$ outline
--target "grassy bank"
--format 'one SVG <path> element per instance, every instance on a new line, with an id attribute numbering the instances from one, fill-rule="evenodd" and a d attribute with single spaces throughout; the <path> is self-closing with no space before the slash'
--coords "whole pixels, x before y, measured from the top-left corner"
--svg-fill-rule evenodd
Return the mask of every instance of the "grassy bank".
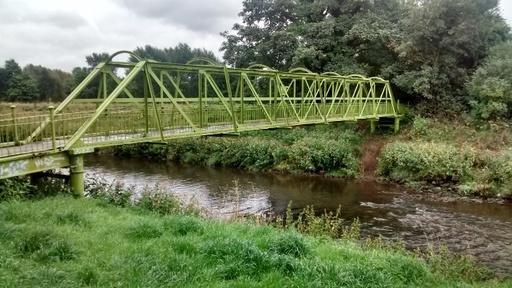
<path id="1" fill-rule="evenodd" d="M 252 222 L 222 222 L 205 219 L 173 210 L 157 209 L 161 214 L 150 210 L 156 206 L 146 204 L 133 207 L 116 207 L 103 200 L 81 199 L 60 196 L 34 201 L 2 202 L 0 206 L 0 287 L 25 287 L 29 286 L 46 287 L 110 286 L 121 287 L 166 287 L 437 287 L 472 286 L 507 287 L 507 283 L 479 282 L 483 276 L 462 263 L 447 263 L 443 257 L 431 257 L 425 260 L 403 250 L 372 245 L 362 245 L 350 240 L 333 240 L 323 237 L 315 237 L 299 234 L 292 229 L 284 230 L 265 225 L 257 225 Z"/>
<path id="2" fill-rule="evenodd" d="M 447 185 L 463 195 L 471 195 L 508 198 L 512 197 L 512 152 L 510 148 L 512 143 L 512 133 L 506 125 L 492 125 L 488 127 L 478 127 L 460 122 L 443 122 L 417 117 L 409 128 L 396 137 L 390 138 L 388 143 L 383 149 L 379 158 L 379 174 L 389 180 L 414 184 L 425 184 L 438 186 Z"/>
<path id="3" fill-rule="evenodd" d="M 286 129 L 249 132 L 236 136 L 212 137 L 193 138 L 171 141 L 167 146 L 146 144 L 120 147 L 116 151 L 117 155 L 128 156 L 143 156 L 189 164 L 239 168 L 257 171 L 281 171 L 295 173 L 312 173 L 351 177 L 357 176 L 359 172 L 359 162 L 362 138 L 360 134 L 355 131 L 355 126 L 333 124 Z"/>

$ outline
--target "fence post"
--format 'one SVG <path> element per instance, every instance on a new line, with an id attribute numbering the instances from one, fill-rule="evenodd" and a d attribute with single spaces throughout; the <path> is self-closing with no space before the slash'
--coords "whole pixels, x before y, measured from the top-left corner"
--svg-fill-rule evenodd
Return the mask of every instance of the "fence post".
<path id="1" fill-rule="evenodd" d="M 17 124 L 16 113 L 15 111 L 16 105 L 11 105 L 10 108 L 11 108 L 12 122 L 14 130 L 14 141 L 15 145 L 19 145 L 20 144 L 18 136 L 18 129 Z"/>
<path id="2" fill-rule="evenodd" d="M 50 106 L 48 107 L 50 115 L 51 134 L 52 148 L 55 153 L 56 150 L 56 135 L 54 117 L 55 116 L 54 109 L 56 107 L 52 106 Z"/>

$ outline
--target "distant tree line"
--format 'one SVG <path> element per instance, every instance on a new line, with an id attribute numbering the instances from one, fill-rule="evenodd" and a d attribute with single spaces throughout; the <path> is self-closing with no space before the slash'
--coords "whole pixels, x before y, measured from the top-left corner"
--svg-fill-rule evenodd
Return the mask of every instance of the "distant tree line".
<path id="1" fill-rule="evenodd" d="M 30 64 L 26 66 L 22 69 L 16 61 L 12 59 L 5 61 L 4 68 L 0 67 L 0 100 L 5 101 L 49 101 L 60 100 L 68 94 L 70 87 L 71 74 L 57 69 L 51 69 L 41 66 L 37 66 Z"/>
<path id="2" fill-rule="evenodd" d="M 101 52 L 103 53 L 93 53 L 85 58 L 87 66 L 73 68 L 71 73 L 56 69 L 51 69 L 46 67 L 29 64 L 22 69 L 18 63 L 12 59 L 5 61 L 4 67 L 0 67 L 0 101 L 59 101 L 65 98 L 71 91 L 75 87 L 80 84 L 96 65 L 106 60 L 110 57 L 109 53 Z M 176 46 L 162 49 L 148 45 L 135 49 L 133 52 L 145 59 L 150 59 L 164 62 L 181 63 L 185 63 L 194 58 L 198 57 L 211 59 L 212 61 L 219 62 L 213 52 L 203 49 L 194 49 L 186 44 L 181 43 Z M 96 95 L 98 85 L 93 84 L 88 86 L 83 93 L 88 96 Z M 109 87 L 113 87 L 113 82 Z"/>
<path id="3" fill-rule="evenodd" d="M 401 99 L 413 104 L 425 104 L 430 111 L 443 111 L 448 108 L 454 110 L 473 108 L 475 114 L 489 118 L 510 116 L 512 112 L 511 69 L 511 43 L 503 44 L 511 40 L 510 28 L 499 13 L 499 0 L 269 0 L 244 0 L 241 14 L 242 22 L 234 25 L 231 31 L 224 32 L 225 41 L 222 46 L 225 61 L 232 66 L 245 67 L 256 62 L 284 70 L 297 66 L 305 67 L 315 72 L 334 71 L 344 75 L 357 73 L 372 76 L 379 76 L 392 80 L 395 90 Z"/>

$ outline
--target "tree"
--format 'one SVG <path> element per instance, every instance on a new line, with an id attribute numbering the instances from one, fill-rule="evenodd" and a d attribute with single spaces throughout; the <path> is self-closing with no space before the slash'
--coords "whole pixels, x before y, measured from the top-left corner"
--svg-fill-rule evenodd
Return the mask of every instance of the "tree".
<path id="1" fill-rule="evenodd" d="M 471 75 L 486 56 L 491 47 L 510 38 L 509 27 L 499 13 L 497 0 L 314 0 L 244 0 L 241 13 L 242 23 L 234 25 L 232 31 L 221 33 L 225 38 L 222 47 L 225 62 L 238 67 L 245 67 L 254 63 L 259 63 L 283 70 L 296 66 L 303 66 L 315 72 L 333 71 L 342 74 L 363 74 L 369 76 L 379 76 L 392 80 L 398 95 L 403 99 L 413 103 L 422 102 L 434 107 L 446 108 L 455 105 L 459 106 L 467 104 L 465 85 Z"/>
<path id="2" fill-rule="evenodd" d="M 486 120 L 495 119 L 512 119 L 512 42 L 508 42 L 497 46 L 492 49 L 490 55 L 485 61 L 483 65 L 475 72 L 468 84 L 468 88 L 471 98 L 470 104 L 473 112 L 476 117 Z"/>
<path id="3" fill-rule="evenodd" d="M 100 53 L 93 53 L 90 55 L 86 56 L 86 63 L 88 64 L 89 68 L 93 68 L 95 67 L 102 62 L 106 62 L 109 59 L 110 55 L 110 54 L 106 52 L 102 52 Z"/>
<path id="4" fill-rule="evenodd" d="M 6 94 L 8 78 L 6 69 L 0 67 L 0 100 L 1 100 L 6 98 Z"/>
<path id="5" fill-rule="evenodd" d="M 163 48 L 163 49 L 147 45 L 143 47 L 138 47 L 133 53 L 144 59 L 148 59 L 162 62 L 166 62 L 184 64 L 195 58 L 204 58 L 210 60 L 215 63 L 219 63 L 219 60 L 216 58 L 214 53 L 205 49 L 196 48 L 192 49 L 188 44 L 180 43 L 173 47 Z M 187 96 L 197 96 L 197 79 L 196 75 L 184 73 L 180 74 L 180 80 L 182 92 Z M 143 81 L 142 77 L 138 77 L 134 82 L 130 88 L 131 91 L 137 95 L 143 95 Z M 131 61 L 135 61 L 132 56 Z"/>
<path id="6" fill-rule="evenodd" d="M 32 101 L 37 100 L 38 94 L 37 86 L 34 80 L 27 75 L 23 73 L 18 73 L 9 78 L 8 84 L 8 88 L 6 92 L 6 97 L 8 101 Z"/>
<path id="7" fill-rule="evenodd" d="M 161 62 L 168 62 L 182 64 L 186 63 L 194 58 L 204 58 L 212 60 L 214 62 L 219 62 L 215 56 L 213 52 L 203 49 L 196 48 L 192 49 L 188 44 L 183 43 L 179 43 L 174 47 L 170 47 L 161 49 L 153 46 L 147 45 L 143 47 L 139 47 L 132 52 L 137 55 L 144 59 L 149 59 Z M 136 59 L 130 59 L 133 61 Z"/>
<path id="8" fill-rule="evenodd" d="M 37 100 L 38 94 L 36 83 L 26 74 L 22 70 L 16 61 L 12 59 L 5 61 L 5 68 L 2 69 L 1 83 L 3 91 L 1 94 L 3 98 L 8 101 L 28 101 Z"/>
<path id="9" fill-rule="evenodd" d="M 58 70 L 52 70 L 48 68 L 41 66 L 37 66 L 30 64 L 23 68 L 23 72 L 28 75 L 36 82 L 39 93 L 37 100 L 42 101 L 60 100 L 64 98 L 69 92 L 69 91 L 66 85 L 67 81 L 71 78 L 71 74 Z"/>
<path id="10" fill-rule="evenodd" d="M 510 38 L 509 28 L 499 13 L 497 0 L 418 0 L 409 2 L 407 13 L 399 23 L 402 31 L 402 38 L 395 51 L 399 59 L 390 69 L 395 76 L 394 83 L 405 92 L 416 100 L 426 100 L 435 104 L 441 101 L 447 106 L 466 103 L 461 97 L 465 96 L 464 86 L 470 75 L 483 60 L 491 47 Z"/>

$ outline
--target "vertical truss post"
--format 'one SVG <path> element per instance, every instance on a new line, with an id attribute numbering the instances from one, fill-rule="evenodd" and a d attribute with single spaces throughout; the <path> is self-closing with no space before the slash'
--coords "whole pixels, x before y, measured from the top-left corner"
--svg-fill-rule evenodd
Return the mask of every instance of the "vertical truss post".
<path id="1" fill-rule="evenodd" d="M 144 109 L 143 113 L 145 129 L 144 136 L 147 136 L 149 132 L 149 114 L 148 101 L 148 97 L 149 89 L 146 74 L 148 73 L 147 69 L 144 69 L 144 77 L 145 81 L 143 81 L 143 85 L 144 103 Z"/>
<path id="2" fill-rule="evenodd" d="M 161 122 L 160 119 L 160 115 L 159 115 L 155 97 L 156 97 L 152 82 L 150 78 L 149 71 L 151 70 L 150 66 L 146 63 L 145 71 L 144 75 L 146 79 L 150 96 L 152 100 L 153 108 L 155 114 L 157 125 L 157 127 L 160 133 L 161 139 L 163 142 L 164 138 Z M 157 84 L 164 86 L 162 82 L 158 83 Z M 163 89 L 162 88 L 160 85 L 160 89 Z"/>
<path id="3" fill-rule="evenodd" d="M 15 145 L 19 145 L 20 144 L 18 136 L 18 129 L 17 124 L 16 113 L 15 108 L 16 110 L 16 105 L 11 105 L 10 107 L 11 111 L 11 115 L 13 128 L 14 140 Z"/>
<path id="4" fill-rule="evenodd" d="M 301 79 L 301 97 L 300 112 L 300 118 L 303 119 L 304 117 L 304 100 L 305 102 L 304 95 L 304 83 L 305 79 L 303 76 Z"/>
<path id="5" fill-rule="evenodd" d="M 275 113 L 273 104 L 272 91 L 272 78 L 269 78 L 268 86 L 269 85 L 268 90 L 269 104 L 271 120 L 272 118 L 275 122 Z"/>
<path id="6" fill-rule="evenodd" d="M 206 77 L 203 77 L 203 105 L 204 109 L 203 114 L 204 112 L 203 121 L 203 126 L 206 126 L 206 128 L 209 124 L 209 115 L 208 96 L 208 91 L 209 91 L 208 87 L 208 83 Z M 203 73 L 205 73 L 204 76 L 206 76 L 206 74 L 203 70 Z"/>
<path id="7" fill-rule="evenodd" d="M 199 108 L 199 128 L 203 128 L 204 119 L 203 118 L 203 93 L 204 95 L 203 89 L 202 76 L 203 72 L 202 70 L 198 72 L 198 88 Z"/>
<path id="8" fill-rule="evenodd" d="M 243 73 L 241 73 L 240 76 L 240 92 L 241 110 L 241 116 L 240 123 L 243 124 L 244 124 L 245 115 L 244 114 L 244 86 Z"/>
<path id="9" fill-rule="evenodd" d="M 224 67 L 224 73 L 226 85 L 226 87 L 228 94 L 230 105 L 232 119 L 233 125 L 233 127 L 236 134 L 238 131 L 238 126 L 237 121 L 236 114 L 234 110 L 233 97 L 231 87 L 230 77 L 228 72 L 227 67 Z"/>
<path id="10" fill-rule="evenodd" d="M 51 131 L 51 135 L 52 149 L 55 153 L 56 149 L 56 137 L 55 124 L 54 117 L 55 115 L 54 110 L 54 106 L 50 106 L 48 107 L 49 111 L 50 123 Z"/>

